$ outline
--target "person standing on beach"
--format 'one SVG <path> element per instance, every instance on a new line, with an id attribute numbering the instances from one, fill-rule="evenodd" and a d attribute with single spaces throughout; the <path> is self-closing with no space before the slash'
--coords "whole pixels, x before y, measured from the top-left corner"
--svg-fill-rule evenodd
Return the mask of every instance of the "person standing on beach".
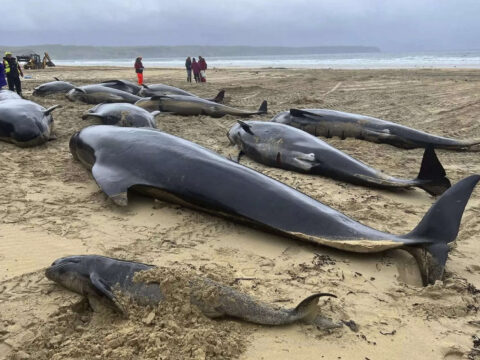
<path id="1" fill-rule="evenodd" d="M 192 62 L 190 57 L 187 57 L 185 64 L 186 69 L 187 73 L 187 82 L 192 82 L 191 74 L 192 72 Z"/>
<path id="2" fill-rule="evenodd" d="M 137 57 L 135 62 L 134 66 L 137 76 L 138 80 L 138 84 L 141 85 L 143 84 L 143 73 L 144 67 L 142 61 L 142 57 Z"/>
<path id="3" fill-rule="evenodd" d="M 206 76 L 207 64 L 204 58 L 200 56 L 199 57 L 199 61 L 198 61 L 200 68 L 200 76 L 201 82 L 206 82 Z"/>
<path id="4" fill-rule="evenodd" d="M 7 85 L 7 84 L 5 76 L 5 68 L 2 61 L 1 63 L 0 61 L 0 90 L 1 90 L 3 86 Z"/>
<path id="5" fill-rule="evenodd" d="M 197 59 L 193 58 L 191 67 L 193 71 L 194 76 L 196 83 L 200 82 L 200 68 L 199 63 L 195 60 Z"/>
<path id="6" fill-rule="evenodd" d="M 12 53 L 7 51 L 3 60 L 3 64 L 4 66 L 8 84 L 10 91 L 17 91 L 18 95 L 22 96 L 22 91 L 21 87 L 20 74 L 22 77 L 24 76 L 20 66 L 17 61 L 12 55 Z"/>

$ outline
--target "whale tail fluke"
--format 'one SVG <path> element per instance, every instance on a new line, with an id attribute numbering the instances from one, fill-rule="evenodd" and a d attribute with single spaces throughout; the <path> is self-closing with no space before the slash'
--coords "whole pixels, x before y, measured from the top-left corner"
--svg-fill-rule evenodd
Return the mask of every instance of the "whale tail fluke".
<path id="1" fill-rule="evenodd" d="M 329 319 L 322 316 L 318 314 L 317 303 L 318 305 L 318 299 L 325 296 L 337 298 L 334 294 L 326 293 L 318 293 L 310 296 L 306 298 L 298 304 L 296 308 L 291 311 L 291 317 L 290 321 L 300 321 L 314 325 L 321 329 L 332 329 L 342 327 L 342 323 L 336 323 Z"/>
<path id="2" fill-rule="evenodd" d="M 460 181 L 445 192 L 432 206 L 414 230 L 402 237 L 406 240 L 406 249 L 416 258 L 425 284 L 432 284 L 437 280 L 442 278 L 446 261 L 448 256 L 449 248 L 448 244 L 456 239 L 458 233 L 461 220 L 465 207 L 476 185 L 480 180 L 480 175 L 472 175 Z"/>
<path id="3" fill-rule="evenodd" d="M 446 172 L 436 154 L 433 146 L 429 145 L 425 149 L 421 165 L 420 171 L 416 179 L 423 183 L 418 186 L 430 194 L 435 196 L 443 194 L 446 190 L 450 188 L 451 184 L 449 180 L 446 176 Z"/>
<path id="4" fill-rule="evenodd" d="M 306 298 L 298 304 L 292 312 L 297 319 L 305 319 L 315 314 L 312 314 L 317 311 L 316 307 L 318 303 L 318 299 L 321 297 L 332 297 L 336 298 L 336 295 L 328 293 L 316 293 Z"/>
<path id="5" fill-rule="evenodd" d="M 480 139 L 470 141 L 467 145 L 467 150 L 469 151 L 476 152 L 480 152 Z"/>

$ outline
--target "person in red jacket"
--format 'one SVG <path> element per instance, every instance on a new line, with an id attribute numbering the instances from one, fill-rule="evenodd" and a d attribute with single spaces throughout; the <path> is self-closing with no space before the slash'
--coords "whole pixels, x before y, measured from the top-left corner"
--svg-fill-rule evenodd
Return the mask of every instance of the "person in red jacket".
<path id="1" fill-rule="evenodd" d="M 198 62 L 197 62 L 195 58 L 194 59 L 193 57 L 191 66 L 194 76 L 194 78 L 197 83 L 200 82 L 201 82 L 200 75 L 200 66 Z"/>
<path id="2" fill-rule="evenodd" d="M 200 76 L 201 82 L 206 82 L 206 76 L 207 64 L 204 58 L 200 56 L 199 55 L 199 59 L 198 63 L 200 67 Z"/>
<path id="3" fill-rule="evenodd" d="M 135 62 L 134 66 L 137 76 L 138 80 L 138 84 L 141 85 L 143 84 L 143 73 L 144 67 L 142 61 L 142 57 L 137 57 Z"/>

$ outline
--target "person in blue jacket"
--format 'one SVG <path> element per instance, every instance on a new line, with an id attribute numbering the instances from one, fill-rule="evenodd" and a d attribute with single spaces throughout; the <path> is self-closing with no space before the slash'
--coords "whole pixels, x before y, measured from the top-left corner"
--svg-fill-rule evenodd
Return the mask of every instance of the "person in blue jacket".
<path id="1" fill-rule="evenodd" d="M 17 91 L 18 95 L 22 96 L 22 92 L 21 85 L 20 76 L 23 77 L 24 75 L 20 66 L 17 61 L 15 57 L 13 57 L 11 52 L 7 51 L 4 58 L 3 64 L 5 68 L 5 71 L 10 92 L 11 91 Z"/>
<path id="2" fill-rule="evenodd" d="M 3 64 L 4 63 L 0 61 L 0 90 L 1 90 L 3 86 L 7 85 L 5 74 L 5 69 Z"/>

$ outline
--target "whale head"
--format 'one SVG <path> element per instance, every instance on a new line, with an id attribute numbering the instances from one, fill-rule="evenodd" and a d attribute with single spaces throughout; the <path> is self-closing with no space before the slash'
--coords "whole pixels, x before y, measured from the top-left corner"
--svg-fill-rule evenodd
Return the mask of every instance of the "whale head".
<path id="1" fill-rule="evenodd" d="M 55 260 L 50 267 L 47 268 L 44 275 L 49 279 L 72 291 L 81 294 L 87 294 L 90 283 L 90 277 L 89 268 L 86 259 L 82 256 L 70 256 Z"/>

